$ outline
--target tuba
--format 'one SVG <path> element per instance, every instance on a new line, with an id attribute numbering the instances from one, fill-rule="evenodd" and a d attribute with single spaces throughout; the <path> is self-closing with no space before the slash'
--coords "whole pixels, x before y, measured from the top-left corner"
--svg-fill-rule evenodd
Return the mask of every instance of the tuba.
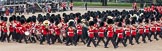
<path id="1" fill-rule="evenodd" d="M 43 22 L 43 26 L 44 24 L 46 28 L 50 25 L 50 21 L 46 20 Z"/>

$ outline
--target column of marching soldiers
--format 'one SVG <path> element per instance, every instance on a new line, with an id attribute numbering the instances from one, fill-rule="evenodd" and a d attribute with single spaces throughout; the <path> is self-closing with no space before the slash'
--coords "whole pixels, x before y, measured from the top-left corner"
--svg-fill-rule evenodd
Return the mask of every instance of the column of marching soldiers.
<path id="1" fill-rule="evenodd" d="M 109 41 L 111 41 L 115 49 L 116 48 L 120 47 L 117 45 L 120 43 L 122 43 L 126 48 L 127 44 L 134 45 L 134 43 L 140 44 L 142 39 L 143 44 L 149 42 L 145 39 L 148 39 L 151 43 L 153 40 L 151 39 L 159 40 L 159 38 L 162 38 L 162 34 L 161 30 L 162 26 L 162 7 L 160 6 L 156 6 L 158 7 L 149 7 L 142 10 L 134 11 L 136 10 L 130 10 L 126 11 L 126 10 L 121 11 L 115 10 L 109 11 L 111 10 L 103 11 L 104 12 L 96 11 L 88 11 L 88 12 L 84 14 L 78 13 L 71 13 L 69 14 L 63 13 L 62 16 L 59 14 L 57 15 L 53 14 L 51 15 L 47 13 L 47 14 L 43 16 L 44 15 L 39 14 L 36 18 L 36 16 L 32 16 L 27 18 L 26 19 L 24 15 L 20 16 L 18 16 L 14 15 L 9 18 L 1 16 L 0 29 L 0 41 L 2 42 L 6 41 L 9 42 L 13 41 L 21 43 L 23 42 L 28 43 L 34 43 L 39 42 L 42 46 L 43 42 L 47 42 L 48 45 L 55 44 L 58 39 L 58 43 L 65 43 L 67 46 L 72 45 L 77 45 L 81 42 L 89 47 L 90 47 L 91 41 L 95 47 L 99 46 L 100 44 L 104 44 L 104 47 L 107 48 L 110 43 Z M 7 24 L 7 22 L 9 19 L 9 24 Z M 103 43 L 99 43 L 102 41 L 103 41 Z M 140 38 L 140 37 L 142 37 L 141 41 Z M 128 44 L 127 42 L 128 40 Z"/>

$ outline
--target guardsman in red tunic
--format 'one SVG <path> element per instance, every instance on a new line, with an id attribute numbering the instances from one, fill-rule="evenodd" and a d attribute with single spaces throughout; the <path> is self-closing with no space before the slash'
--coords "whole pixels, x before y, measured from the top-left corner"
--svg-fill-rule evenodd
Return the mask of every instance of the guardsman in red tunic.
<path id="1" fill-rule="evenodd" d="M 3 33 L 1 35 L 1 40 L 2 42 L 6 41 L 7 37 L 7 32 L 8 32 L 7 30 L 7 26 L 5 25 L 6 26 L 2 26 L 2 31 Z"/>
<path id="2" fill-rule="evenodd" d="M 161 38 L 162 38 L 161 31 L 160 22 L 160 18 L 156 18 L 156 36 L 160 35 L 158 36 Z"/>
<path id="3" fill-rule="evenodd" d="M 47 41 L 50 46 L 49 40 L 50 42 L 48 35 L 47 37 L 49 30 L 48 25 L 50 24 L 48 20 L 45 20 L 43 23 L 42 27 L 41 25 L 42 30 L 42 34 L 43 36 L 41 40 L 40 39 L 40 44 L 43 45 L 43 42 L 45 41 L 45 37 Z"/>
<path id="4" fill-rule="evenodd" d="M 128 39 L 129 40 L 129 44 L 134 45 L 131 39 L 131 31 L 130 20 L 128 19 L 126 19 L 125 24 L 126 24 L 125 29 L 125 33 L 124 31 L 125 35 L 125 39 L 126 37 L 125 42 L 126 44 Z"/>
<path id="5" fill-rule="evenodd" d="M 12 22 L 10 26 L 9 25 L 9 30 L 10 32 L 8 38 L 10 42 L 10 37 L 12 34 L 12 40 L 15 40 L 14 32 L 14 28 Z"/>
<path id="6" fill-rule="evenodd" d="M 15 36 L 14 31 L 15 33 L 15 27 L 12 25 L 14 25 L 14 21 L 13 17 L 10 17 L 9 19 L 10 23 L 9 30 L 9 36 L 7 37 L 10 43 L 10 38 L 12 35 L 12 40 L 15 40 Z"/>
<path id="7" fill-rule="evenodd" d="M 98 33 L 99 29 L 98 31 L 98 26 L 96 22 L 94 25 L 95 30 L 94 28 L 94 32 L 95 40 L 98 39 Z"/>
<path id="8" fill-rule="evenodd" d="M 104 36 L 105 37 L 104 35 L 105 29 L 103 28 L 104 24 L 104 22 L 101 22 L 100 25 L 98 35 L 98 39 L 97 44 L 98 46 L 101 40 L 103 40 L 101 41 L 105 44 Z"/>
<path id="9" fill-rule="evenodd" d="M 67 32 L 68 30 L 67 35 L 68 35 L 67 39 L 66 46 L 69 46 L 69 43 L 71 43 L 75 45 L 76 46 L 77 45 L 74 39 L 75 32 L 74 34 L 75 28 L 73 26 L 74 22 L 70 21 L 72 22 L 69 22 L 69 27 L 66 29 L 68 29 Z"/>
<path id="10" fill-rule="evenodd" d="M 94 39 L 94 26 L 93 28 L 94 23 L 95 22 L 91 21 L 89 23 L 90 28 L 89 26 L 88 31 L 88 35 L 89 39 L 88 42 L 87 47 L 92 47 L 90 46 L 91 42 L 93 43 L 95 47 L 97 46 Z"/>
<path id="11" fill-rule="evenodd" d="M 77 36 L 76 43 L 80 41 L 78 40 L 81 39 L 81 40 L 85 45 L 86 43 L 83 38 L 83 28 L 81 24 L 81 20 L 79 19 L 78 18 L 76 27 L 77 29 Z"/>
<path id="12" fill-rule="evenodd" d="M 142 19 L 140 18 L 139 19 L 138 31 L 138 35 L 137 33 L 138 41 L 141 35 L 142 37 L 142 39 L 143 43 L 147 43 L 146 42 L 144 35 L 144 28 L 143 23 L 144 23 Z"/>
<path id="13" fill-rule="evenodd" d="M 46 27 L 44 26 L 46 25 L 42 25 L 42 29 L 43 27 L 42 32 L 43 36 L 41 40 L 40 39 L 40 44 L 44 44 L 42 43 L 44 42 L 46 37 L 47 37 L 48 32 L 48 28 Z"/>
<path id="14" fill-rule="evenodd" d="M 154 39 L 159 40 L 157 37 L 156 33 L 155 35 L 156 29 L 156 25 L 155 18 L 151 18 L 151 28 L 150 26 L 151 33 L 150 37 L 152 37 L 152 35 L 154 35 Z"/>
<path id="15" fill-rule="evenodd" d="M 25 24 L 23 24 L 20 28 L 19 26 L 20 32 L 19 31 L 20 36 L 19 39 L 19 43 L 22 43 L 22 39 L 24 39 L 25 43 L 27 43 L 27 40 L 25 36 L 25 30 L 26 32 Z"/>
<path id="16" fill-rule="evenodd" d="M 0 18 L 0 37 L 2 33 L 2 23 Z M 0 38 L 1 40 L 1 36 Z"/>
<path id="17" fill-rule="evenodd" d="M 128 45 L 124 42 L 124 38 L 123 31 L 124 31 L 122 27 L 122 22 L 119 22 L 118 25 L 117 29 L 116 27 L 116 32 L 118 36 L 117 45 L 117 47 L 119 43 L 122 43 L 124 46 L 125 47 Z"/>
<path id="18" fill-rule="evenodd" d="M 33 20 L 28 23 L 29 25 L 29 27 L 31 35 L 31 43 L 36 43 L 36 41 L 35 36 L 37 39 L 36 34 L 36 26 L 34 22 L 31 22 L 35 20 Z"/>
<path id="19" fill-rule="evenodd" d="M 116 41 L 115 43 L 114 36 L 114 24 L 113 26 L 114 22 L 113 24 L 114 21 L 112 19 L 108 19 L 107 24 L 108 22 L 107 31 L 107 40 L 105 44 L 105 48 L 109 48 L 107 46 L 110 40 L 111 40 L 112 44 L 113 44 L 114 48 L 117 48 Z"/>
<path id="20" fill-rule="evenodd" d="M 5 17 L 4 17 L 2 21 L 2 25 L 1 30 L 2 28 L 1 39 L 0 39 L 2 42 L 6 41 L 7 37 L 7 31 L 8 33 L 7 28 L 7 19 L 9 18 Z"/>
<path id="21" fill-rule="evenodd" d="M 147 35 L 148 41 L 149 39 L 151 43 L 152 41 L 150 37 L 150 31 L 149 20 L 147 19 L 145 19 L 145 25 L 144 30 L 144 34 L 145 38 L 144 36 L 145 39 Z"/>
<path id="22" fill-rule="evenodd" d="M 67 24 L 62 22 L 61 35 L 62 33 L 63 39 L 62 41 L 65 42 L 66 40 L 66 36 L 67 38 L 66 33 L 66 29 L 68 25 Z"/>
<path id="23" fill-rule="evenodd" d="M 58 42 L 62 43 L 62 41 L 60 37 L 61 31 L 60 27 L 61 28 L 60 26 L 59 28 L 59 22 L 58 22 L 56 23 L 55 24 L 54 29 L 55 33 L 55 37 L 54 41 L 55 43 L 57 39 L 58 41 Z"/>
<path id="24" fill-rule="evenodd" d="M 47 27 L 49 27 L 49 29 L 47 37 L 48 41 L 46 42 L 50 45 L 52 41 L 52 44 L 54 44 L 55 40 L 54 32 L 55 32 L 52 24 L 51 24 Z"/>

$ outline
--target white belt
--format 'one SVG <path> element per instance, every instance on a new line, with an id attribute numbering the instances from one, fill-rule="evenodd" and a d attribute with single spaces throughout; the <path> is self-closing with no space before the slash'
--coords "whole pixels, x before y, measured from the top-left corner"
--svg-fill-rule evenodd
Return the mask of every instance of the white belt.
<path id="1" fill-rule="evenodd" d="M 105 33 L 103 32 L 98 32 L 101 33 Z"/>
<path id="2" fill-rule="evenodd" d="M 81 30 L 76 30 L 79 31 L 83 31 Z"/>

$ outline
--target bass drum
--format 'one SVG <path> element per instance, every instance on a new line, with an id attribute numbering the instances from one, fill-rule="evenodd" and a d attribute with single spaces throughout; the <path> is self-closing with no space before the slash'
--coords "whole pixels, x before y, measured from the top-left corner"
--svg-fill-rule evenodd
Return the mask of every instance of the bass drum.
<path id="1" fill-rule="evenodd" d="M 29 30 L 28 32 L 27 30 L 25 33 L 26 36 L 29 36 L 30 34 Z"/>

